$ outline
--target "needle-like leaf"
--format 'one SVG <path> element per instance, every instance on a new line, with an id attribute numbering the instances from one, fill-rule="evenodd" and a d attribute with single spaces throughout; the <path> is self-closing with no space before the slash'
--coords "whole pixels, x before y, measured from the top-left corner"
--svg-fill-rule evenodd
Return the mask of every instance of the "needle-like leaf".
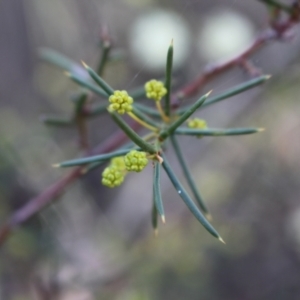
<path id="1" fill-rule="evenodd" d="M 87 157 L 70 160 L 66 161 L 56 164 L 53 165 L 53 167 L 71 167 L 93 163 L 98 162 L 105 161 L 114 157 L 126 155 L 130 150 L 131 149 L 123 149 L 117 151 L 105 154 L 98 155 Z"/>
<path id="2" fill-rule="evenodd" d="M 66 73 L 67 76 L 73 81 L 83 87 L 86 88 L 91 91 L 100 96 L 107 98 L 107 94 L 106 92 L 95 85 L 82 77 L 74 74 L 75 73 Z"/>
<path id="3" fill-rule="evenodd" d="M 172 40 L 168 50 L 167 56 L 166 71 L 165 86 L 167 90 L 167 94 L 165 96 L 165 114 L 168 116 L 170 116 L 171 104 L 170 106 L 171 88 L 172 73 L 173 59 L 173 40 Z"/>
<path id="4" fill-rule="evenodd" d="M 153 188 L 155 205 L 157 210 L 160 215 L 163 222 L 164 224 L 165 222 L 165 217 L 162 199 L 161 195 L 160 180 L 160 170 L 161 172 L 160 164 L 158 161 L 154 161 L 154 165 L 153 182 Z"/>
<path id="5" fill-rule="evenodd" d="M 118 114 L 114 112 L 110 112 L 111 115 L 113 119 L 116 123 L 132 141 L 138 146 L 146 152 L 147 152 L 151 154 L 157 153 L 154 147 L 150 144 L 145 141 L 128 125 Z"/>
<path id="6" fill-rule="evenodd" d="M 240 128 L 220 129 L 213 128 L 201 129 L 182 128 L 178 128 L 177 130 L 176 128 L 175 134 L 182 135 L 203 136 L 221 136 L 240 135 L 244 135 L 256 133 L 264 131 L 264 129 L 262 128 Z"/>
<path id="7" fill-rule="evenodd" d="M 109 96 L 113 94 L 114 93 L 114 89 L 104 80 L 91 68 L 83 62 L 82 63 L 83 65 L 89 74 L 96 83 L 106 92 L 107 96 Z"/>
<path id="8" fill-rule="evenodd" d="M 187 193 L 182 185 L 171 168 L 167 160 L 165 155 L 163 153 L 163 162 L 162 164 L 166 172 L 177 192 L 189 209 L 196 218 L 204 227 L 209 233 L 224 243 L 223 239 L 221 237 L 217 231 L 215 229 L 207 220 Z"/>
<path id="9" fill-rule="evenodd" d="M 199 206 L 206 216 L 210 217 L 210 215 L 209 211 L 202 198 L 200 193 L 197 188 L 188 166 L 181 151 L 180 147 L 175 136 L 171 135 L 170 139 L 174 149 L 177 157 L 182 169 L 189 186 Z"/>
<path id="10" fill-rule="evenodd" d="M 202 105 L 207 98 L 211 92 L 209 92 L 201 97 L 175 121 L 166 129 L 163 131 L 161 133 L 159 137 L 162 140 L 166 139 L 169 135 L 170 135 L 184 122 Z"/>

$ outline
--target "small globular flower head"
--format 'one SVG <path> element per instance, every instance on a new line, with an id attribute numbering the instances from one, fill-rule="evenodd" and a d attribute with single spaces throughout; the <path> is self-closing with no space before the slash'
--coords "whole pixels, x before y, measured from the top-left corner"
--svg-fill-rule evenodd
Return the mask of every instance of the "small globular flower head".
<path id="1" fill-rule="evenodd" d="M 106 186 L 111 188 L 119 186 L 124 180 L 124 176 L 123 172 L 118 169 L 118 168 L 114 166 L 110 166 L 106 168 L 105 168 L 102 174 L 102 184 Z"/>
<path id="2" fill-rule="evenodd" d="M 123 114 L 127 112 L 131 112 L 132 110 L 132 108 L 133 98 L 129 96 L 127 92 L 123 90 L 124 91 L 120 91 L 116 90 L 109 98 L 109 102 L 111 103 L 109 106 L 109 110 L 111 111 L 115 111 L 120 114 Z"/>
<path id="3" fill-rule="evenodd" d="M 159 101 L 163 98 L 162 97 L 166 95 L 167 91 L 167 90 L 164 86 L 164 85 L 161 81 L 153 80 L 155 79 L 148 81 L 145 85 L 145 89 L 147 98 L 154 99 L 155 101 Z"/>
<path id="4" fill-rule="evenodd" d="M 120 157 L 115 157 L 112 159 L 111 160 L 110 166 L 114 166 L 115 167 L 119 170 L 122 171 L 126 170 L 125 162 L 124 161 L 124 157 L 122 156 L 118 156 Z"/>
<path id="5" fill-rule="evenodd" d="M 207 124 L 205 120 L 197 118 L 196 118 L 189 120 L 188 125 L 189 128 L 198 129 L 205 129 L 207 128 Z"/>
<path id="6" fill-rule="evenodd" d="M 146 156 L 146 152 L 140 152 L 135 150 L 131 150 L 124 158 L 125 165 L 127 170 L 129 171 L 133 171 L 138 172 L 142 171 L 148 163 L 148 160 Z"/>

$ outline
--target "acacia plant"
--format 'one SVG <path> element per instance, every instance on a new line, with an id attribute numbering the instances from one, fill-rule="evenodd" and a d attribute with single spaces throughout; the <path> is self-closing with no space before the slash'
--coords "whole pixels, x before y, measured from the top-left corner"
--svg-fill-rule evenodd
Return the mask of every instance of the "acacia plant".
<path id="1" fill-rule="evenodd" d="M 234 58 L 206 69 L 199 77 L 183 86 L 177 91 L 172 91 L 172 76 L 173 46 L 172 41 L 166 55 L 166 65 L 164 81 L 151 79 L 143 86 L 132 91 L 114 90 L 102 77 L 103 71 L 109 61 L 113 59 L 112 44 L 108 34 L 103 32 L 102 39 L 102 54 L 99 64 L 95 70 L 84 63 L 81 65 L 52 50 L 44 49 L 40 53 L 43 59 L 64 69 L 68 77 L 79 85 L 80 89 L 71 99 L 74 104 L 74 109 L 69 118 L 43 116 L 42 120 L 45 124 L 58 127 L 71 126 L 76 126 L 78 130 L 80 146 L 85 153 L 83 157 L 64 161 L 53 166 L 63 168 L 73 167 L 72 171 L 60 180 L 52 185 L 13 214 L 0 230 L 0 244 L 14 228 L 30 218 L 53 200 L 58 198 L 68 185 L 91 170 L 107 164 L 102 173 L 102 184 L 110 188 L 116 187 L 122 184 L 129 172 L 141 172 L 147 164 L 151 163 L 153 170 L 153 197 L 152 220 L 153 227 L 157 232 L 158 216 L 165 222 L 165 214 L 161 194 L 160 181 L 161 169 L 165 171 L 178 194 L 195 217 L 211 235 L 224 242 L 218 232 L 210 223 L 210 214 L 192 177 L 189 168 L 177 141 L 178 136 L 185 135 L 193 137 L 242 135 L 260 132 L 262 128 L 233 128 L 219 129 L 208 126 L 206 121 L 193 117 L 194 113 L 205 107 L 239 94 L 264 83 L 270 76 L 261 74 L 249 59 L 253 53 L 272 40 L 284 40 L 292 28 L 299 22 L 300 12 L 300 1 L 294 1 L 290 6 L 274 0 L 259 0 L 269 8 L 269 28 L 261 32 L 249 47 Z M 190 105 L 185 105 L 184 100 L 196 95 L 200 89 L 209 81 L 225 71 L 236 66 L 244 68 L 252 78 L 217 95 L 213 95 L 209 92 L 198 96 L 198 100 Z M 101 117 L 102 114 L 109 114 L 120 130 L 91 150 L 88 143 L 86 122 L 93 117 Z M 167 159 L 168 146 L 173 147 L 179 163 L 191 191 L 192 195 L 187 192 L 177 177 Z M 97 95 L 100 99 L 98 104 L 93 105 L 88 100 L 91 93 Z M 139 101 L 148 98 L 148 105 Z M 128 116 L 132 120 L 124 119 L 124 115 Z"/>

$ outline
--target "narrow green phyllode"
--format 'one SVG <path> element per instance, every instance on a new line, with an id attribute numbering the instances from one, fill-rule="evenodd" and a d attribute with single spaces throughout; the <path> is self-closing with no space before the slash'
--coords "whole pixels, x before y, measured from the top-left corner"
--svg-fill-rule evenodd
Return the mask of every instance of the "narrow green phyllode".
<path id="1" fill-rule="evenodd" d="M 102 53 L 101 57 L 97 70 L 97 74 L 100 76 L 102 76 L 104 69 L 106 65 L 109 60 L 108 61 L 109 55 L 109 53 L 111 49 L 111 43 L 107 40 L 103 42 L 102 47 Z"/>
<path id="2" fill-rule="evenodd" d="M 151 154 L 157 153 L 154 147 L 150 144 L 145 141 L 132 129 L 127 124 L 119 115 L 114 112 L 110 112 L 111 115 L 113 119 L 116 123 L 133 142 L 143 150 Z"/>
<path id="3" fill-rule="evenodd" d="M 153 186 L 154 200 L 156 208 L 161 217 L 163 223 L 165 223 L 165 217 L 163 204 L 161 195 L 160 180 L 161 167 L 159 162 L 158 161 L 154 161 L 153 183 Z"/>
<path id="4" fill-rule="evenodd" d="M 208 218 L 211 218 L 210 215 L 209 211 L 202 198 L 200 193 L 197 188 L 188 166 L 185 160 L 179 145 L 175 136 L 172 135 L 170 138 L 172 144 L 179 162 L 184 174 L 190 188 L 199 206 L 204 213 Z"/>
<path id="5" fill-rule="evenodd" d="M 253 88 L 264 83 L 265 82 L 272 76 L 269 75 L 263 75 L 245 82 L 227 90 L 219 95 L 214 96 L 207 99 L 200 109 L 202 109 L 207 106 L 226 99 L 241 93 L 245 91 Z M 193 106 L 191 105 L 177 110 L 177 114 L 181 114 L 185 113 L 185 111 L 191 107 Z"/>
<path id="6" fill-rule="evenodd" d="M 62 162 L 63 163 L 54 164 L 53 167 L 71 167 L 83 165 L 87 164 L 92 163 L 98 162 L 105 161 L 114 157 L 121 156 L 126 154 L 131 150 L 129 149 L 122 149 L 117 151 L 105 154 L 98 155 L 82 158 L 75 159 Z"/>
<path id="7" fill-rule="evenodd" d="M 96 86 L 90 82 L 84 79 L 80 76 L 76 75 L 75 74 L 66 72 L 65 74 L 73 81 L 79 85 L 91 91 L 100 96 L 107 97 L 107 93 L 103 90 Z"/>
<path id="8" fill-rule="evenodd" d="M 38 52 L 41 59 L 58 67 L 67 71 L 79 73 L 85 70 L 81 67 L 81 65 L 62 54 L 54 50 L 45 47 L 41 47 Z"/>
<path id="9" fill-rule="evenodd" d="M 165 96 L 165 114 L 168 116 L 170 116 L 171 104 L 170 106 L 171 90 L 172 71 L 173 61 L 173 40 L 172 40 L 168 50 L 167 56 L 166 71 L 165 85 L 167 92 Z"/>
<path id="10" fill-rule="evenodd" d="M 112 95 L 114 93 L 114 89 L 105 81 L 91 68 L 86 64 L 82 61 L 82 63 L 85 68 L 94 81 L 106 92 L 108 96 Z"/>
<path id="11" fill-rule="evenodd" d="M 203 129 L 197 129 L 183 128 L 180 128 L 176 129 L 175 134 L 179 135 L 204 136 L 224 136 L 239 135 L 243 135 L 252 134 L 264 131 L 264 128 L 240 128 L 220 129 L 211 128 Z"/>
<path id="12" fill-rule="evenodd" d="M 162 165 L 167 174 L 169 178 L 179 195 L 192 213 L 196 218 L 203 226 L 209 233 L 218 239 L 223 243 L 225 243 L 219 234 L 214 228 L 207 220 L 189 196 L 177 178 L 175 174 L 171 168 L 167 160 L 165 155 L 163 155 L 163 161 Z"/>
<path id="13" fill-rule="evenodd" d="M 202 105 L 210 94 L 212 92 L 209 92 L 201 97 L 174 122 L 165 130 L 160 134 L 159 138 L 162 140 L 166 139 L 169 135 L 170 135 L 183 123 Z"/>
<path id="14" fill-rule="evenodd" d="M 158 226 L 158 213 L 155 202 L 154 197 L 154 191 L 153 191 L 152 208 L 151 214 L 152 228 L 153 226 L 155 236 L 157 236 L 158 232 L 157 228 Z"/>

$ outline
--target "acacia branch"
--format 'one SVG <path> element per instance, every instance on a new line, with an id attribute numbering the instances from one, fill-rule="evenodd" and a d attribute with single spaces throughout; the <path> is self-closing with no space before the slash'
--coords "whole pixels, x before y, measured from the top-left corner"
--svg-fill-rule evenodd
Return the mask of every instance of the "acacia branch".
<path id="1" fill-rule="evenodd" d="M 205 69 L 203 73 L 197 78 L 172 95 L 172 107 L 179 106 L 179 100 L 193 95 L 208 82 L 217 76 L 233 67 L 238 66 L 251 70 L 256 70 L 248 62 L 250 57 L 269 42 L 282 39 L 288 31 L 292 29 L 299 21 L 300 11 L 300 4 L 296 3 L 293 7 L 293 11 L 285 21 L 270 22 L 270 27 L 257 36 L 257 37 L 247 49 L 235 57 L 225 62 L 211 66 Z M 79 178 L 82 174 L 83 167 L 79 167 L 74 169 L 68 174 L 35 197 L 22 207 L 13 213 L 9 219 L 4 224 L 0 230 L 0 245 L 4 242 L 11 232 L 18 226 L 28 220 L 42 209 L 61 195 L 69 185 Z M 119 131 L 105 141 L 92 151 L 92 154 L 100 154 L 115 150 L 127 140 L 127 136 L 123 132 Z M 136 131 L 140 128 L 139 124 L 133 122 L 132 126 Z"/>

